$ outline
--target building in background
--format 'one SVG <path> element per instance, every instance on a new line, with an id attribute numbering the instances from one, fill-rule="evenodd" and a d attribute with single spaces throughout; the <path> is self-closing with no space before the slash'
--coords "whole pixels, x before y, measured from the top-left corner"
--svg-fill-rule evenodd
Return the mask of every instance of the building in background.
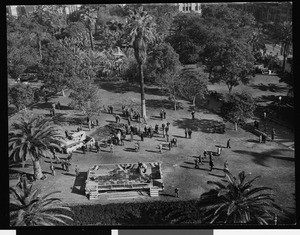
<path id="1" fill-rule="evenodd" d="M 202 13 L 201 4 L 202 3 L 175 3 L 176 7 L 177 5 L 179 10 L 181 12 L 189 13 L 190 12 Z"/>
<path id="2" fill-rule="evenodd" d="M 25 15 L 27 15 L 33 13 L 36 7 L 36 5 L 7 5 L 6 8 L 6 14 L 11 16 L 18 17 Z M 67 15 L 77 10 L 78 10 L 81 5 L 61 5 L 63 10 Z"/>

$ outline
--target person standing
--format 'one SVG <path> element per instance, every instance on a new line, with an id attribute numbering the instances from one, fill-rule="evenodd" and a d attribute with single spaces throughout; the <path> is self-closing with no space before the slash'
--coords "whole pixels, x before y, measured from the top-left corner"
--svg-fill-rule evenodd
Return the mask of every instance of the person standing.
<path id="1" fill-rule="evenodd" d="M 135 144 L 135 148 L 137 152 L 140 150 L 140 146 L 139 142 L 136 142 Z"/>
<path id="2" fill-rule="evenodd" d="M 191 139 L 192 131 L 191 129 L 188 129 L 188 134 L 190 139 Z"/>
<path id="3" fill-rule="evenodd" d="M 155 126 L 155 133 L 159 134 L 159 127 L 157 123 Z"/>
<path id="4" fill-rule="evenodd" d="M 175 197 L 177 197 L 178 199 L 179 195 L 179 188 L 175 188 Z"/>
<path id="5" fill-rule="evenodd" d="M 224 170 L 225 176 L 223 177 L 226 177 L 226 173 L 230 172 L 229 171 L 228 165 L 228 161 L 226 160 L 224 163 Z"/>
<path id="6" fill-rule="evenodd" d="M 62 160 L 61 163 L 62 170 L 65 170 L 65 160 Z"/>
<path id="7" fill-rule="evenodd" d="M 144 136 L 143 132 L 140 132 L 141 141 L 144 141 Z"/>
<path id="8" fill-rule="evenodd" d="M 166 112 L 167 111 L 163 110 L 163 118 L 166 119 Z"/>
<path id="9" fill-rule="evenodd" d="M 162 154 L 162 146 L 161 142 L 158 146 L 160 154 L 161 152 Z"/>
<path id="10" fill-rule="evenodd" d="M 51 161 L 50 168 L 51 172 L 54 177 L 55 175 L 55 168 L 52 162 Z"/>
<path id="11" fill-rule="evenodd" d="M 198 159 L 196 159 L 194 160 L 195 164 L 195 169 L 199 169 L 200 167 L 199 168 L 199 163 Z"/>
<path id="12" fill-rule="evenodd" d="M 153 136 L 153 129 L 151 125 L 150 124 L 149 130 L 150 138 L 154 137 Z"/>
<path id="13" fill-rule="evenodd" d="M 163 119 L 163 110 L 160 111 L 160 117 L 162 121 Z"/>
<path id="14" fill-rule="evenodd" d="M 210 158 L 209 164 L 210 166 L 210 171 L 212 171 L 214 166 L 214 164 L 211 157 Z"/>
<path id="15" fill-rule="evenodd" d="M 166 135 L 168 135 L 169 127 L 167 126 L 166 125 L 165 130 Z"/>
<path id="16" fill-rule="evenodd" d="M 89 131 L 91 131 L 91 120 L 89 118 L 88 125 Z"/>
<path id="17" fill-rule="evenodd" d="M 130 134 L 131 138 L 130 140 L 132 143 L 133 139 L 133 131 L 131 131 Z"/>
<path id="18" fill-rule="evenodd" d="M 193 121 L 195 118 L 194 114 L 195 116 L 195 112 L 194 109 L 191 113 Z"/>
<path id="19" fill-rule="evenodd" d="M 75 167 L 75 172 L 76 178 L 79 174 L 79 169 L 77 165 Z"/>
<path id="20" fill-rule="evenodd" d="M 272 141 L 274 141 L 275 135 L 275 130 L 276 129 L 272 128 L 271 137 Z"/>
<path id="21" fill-rule="evenodd" d="M 99 143 L 96 139 L 95 143 L 96 153 L 98 153 L 100 149 Z"/>
<path id="22" fill-rule="evenodd" d="M 113 153 L 113 143 L 110 143 L 110 152 Z"/>
<path id="23" fill-rule="evenodd" d="M 171 142 L 168 143 L 169 150 L 171 150 L 172 146 Z"/>
<path id="24" fill-rule="evenodd" d="M 228 139 L 227 144 L 227 148 L 231 148 L 230 143 L 230 139 Z"/>
<path id="25" fill-rule="evenodd" d="M 198 157 L 198 162 L 202 165 L 204 165 L 203 160 L 201 156 L 201 153 Z"/>
<path id="26" fill-rule="evenodd" d="M 113 106 L 112 105 L 110 106 L 111 114 L 113 114 Z"/>
<path id="27" fill-rule="evenodd" d="M 99 122 L 97 118 L 96 121 L 96 125 L 99 126 Z"/>
<path id="28" fill-rule="evenodd" d="M 164 139 L 165 137 L 165 124 L 163 123 L 162 125 L 163 137 Z"/>
<path id="29" fill-rule="evenodd" d="M 185 128 L 185 138 L 187 138 L 188 130 L 188 128 Z"/>

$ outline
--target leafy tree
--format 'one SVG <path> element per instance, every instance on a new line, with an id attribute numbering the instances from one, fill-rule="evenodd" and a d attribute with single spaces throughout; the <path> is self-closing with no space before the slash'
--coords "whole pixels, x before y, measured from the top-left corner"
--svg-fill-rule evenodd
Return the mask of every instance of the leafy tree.
<path id="1" fill-rule="evenodd" d="M 149 55 L 146 64 L 146 68 L 145 73 L 146 77 L 150 80 L 155 80 L 155 78 L 161 76 L 165 73 L 178 71 L 181 64 L 179 60 L 179 56 L 174 50 L 170 44 L 165 42 L 158 44 L 154 45 L 154 47 L 150 49 Z"/>
<path id="2" fill-rule="evenodd" d="M 170 30 L 170 35 L 165 40 L 170 43 L 174 49 L 179 55 L 180 62 L 184 64 L 189 64 L 197 62 L 199 59 L 199 51 L 202 47 L 198 45 L 203 45 L 203 41 L 199 43 L 194 41 L 194 35 L 198 34 L 193 30 L 191 30 L 191 26 L 195 25 L 195 21 L 196 22 L 202 21 L 200 14 L 194 13 L 188 14 L 180 13 L 175 16 L 172 24 Z"/>
<path id="3" fill-rule="evenodd" d="M 174 104 L 174 108 L 175 112 L 177 110 L 178 102 L 178 97 L 180 94 L 180 89 L 183 85 L 184 86 L 185 81 L 182 79 L 181 78 L 179 72 L 167 72 L 157 77 L 156 83 L 166 92 L 169 97 L 169 100 Z"/>
<path id="4" fill-rule="evenodd" d="M 40 163 L 40 159 L 46 156 L 47 154 L 51 156 L 49 148 L 55 148 L 60 149 L 61 140 L 63 136 L 58 126 L 54 125 L 51 120 L 46 118 L 42 116 L 32 115 L 28 115 L 28 117 L 23 117 L 17 122 L 12 124 L 12 128 L 9 132 L 9 158 L 14 161 L 22 161 L 23 167 L 25 162 L 28 158 L 32 160 L 35 179 L 41 179 L 43 175 Z"/>
<path id="5" fill-rule="evenodd" d="M 250 81 L 252 75 L 253 77 L 254 59 L 251 49 L 251 46 L 245 42 L 241 40 L 236 40 L 233 38 L 229 38 L 226 43 L 226 45 L 223 49 L 222 53 L 220 55 L 220 65 L 213 70 L 213 76 L 210 81 L 214 83 L 217 82 L 221 82 L 221 81 L 225 82 L 229 90 L 229 94 L 232 91 L 233 87 L 238 86 L 240 81 L 244 84 L 248 84 Z"/>
<path id="6" fill-rule="evenodd" d="M 233 122 L 235 125 L 235 129 L 237 132 L 237 126 L 240 124 L 245 122 L 247 118 L 251 118 L 253 116 L 253 112 L 255 109 L 255 101 L 251 95 L 245 92 L 240 93 L 230 94 L 229 94 L 226 102 L 224 102 L 221 108 L 221 112 L 224 119 Z"/>
<path id="7" fill-rule="evenodd" d="M 99 114 L 102 107 L 101 98 L 98 90 L 96 86 L 90 80 L 82 79 L 77 78 L 73 80 L 72 90 L 73 90 L 69 96 L 70 99 L 72 100 L 69 106 L 75 109 L 77 109 L 81 111 L 86 115 L 90 117 L 94 114 Z"/>
<path id="8" fill-rule="evenodd" d="M 225 183 L 220 181 L 207 181 L 208 184 L 215 186 L 215 188 L 201 195 L 200 200 L 200 206 L 204 211 L 204 215 L 203 222 L 209 223 L 236 224 L 254 224 L 267 225 L 273 223 L 274 213 L 281 214 L 281 208 L 275 203 L 273 191 L 270 187 L 254 187 L 253 182 L 260 177 L 259 176 L 249 181 L 245 181 L 247 174 L 243 171 L 239 173 L 238 178 L 234 177 L 230 172 L 226 172 L 226 178 Z"/>
<path id="9" fill-rule="evenodd" d="M 185 97 L 187 100 L 192 101 L 194 106 L 195 106 L 195 102 L 196 96 L 200 96 L 203 100 L 208 92 L 207 88 L 208 80 L 206 73 L 200 72 L 190 71 L 186 71 L 188 72 L 183 71 L 180 76 L 184 83 L 179 89 L 181 96 Z"/>
<path id="10" fill-rule="evenodd" d="M 141 7 L 136 10 L 130 12 L 130 16 L 128 18 L 128 22 L 125 29 L 126 34 L 130 37 L 130 44 L 133 48 L 135 57 L 138 63 L 140 77 L 141 95 L 141 102 L 142 108 L 141 113 L 142 117 L 146 118 L 146 107 L 144 89 L 144 69 L 143 67 L 146 61 L 147 57 L 147 48 L 149 43 L 155 41 L 155 25 L 152 16 L 145 12 L 142 7 Z"/>
<path id="11" fill-rule="evenodd" d="M 62 201 L 58 198 L 52 197 L 52 195 L 61 192 L 59 191 L 55 191 L 41 197 L 40 193 L 41 193 L 40 189 L 32 190 L 32 185 L 28 186 L 28 185 L 25 179 L 22 180 L 20 187 L 10 188 L 10 226 L 54 226 L 58 223 L 62 224 L 67 225 L 66 220 L 73 221 L 72 217 L 61 214 L 64 211 L 71 212 L 71 209 L 69 207 L 62 205 Z"/>
<path id="12" fill-rule="evenodd" d="M 32 88 L 28 85 L 24 85 L 24 84 L 19 83 L 9 88 L 8 93 L 9 100 L 11 104 L 15 105 L 18 110 L 20 110 L 24 108 L 26 109 L 27 106 L 33 102 L 34 98 L 34 92 Z"/>
<path id="13" fill-rule="evenodd" d="M 33 45 L 30 44 L 30 35 L 26 34 L 21 31 L 10 31 L 7 35 L 7 63 L 8 73 L 13 79 L 17 79 L 21 73 L 22 74 L 28 67 L 36 66 L 34 65 L 38 64 L 40 59 L 38 54 Z"/>
<path id="14" fill-rule="evenodd" d="M 57 41 L 53 41 L 53 42 L 46 44 L 43 51 L 42 69 L 39 74 L 44 82 L 45 86 L 49 88 L 56 93 L 59 91 L 66 89 L 71 79 L 76 75 L 75 71 L 76 67 L 75 68 L 77 58 L 76 58 L 74 53 L 69 49 L 64 47 L 59 43 Z"/>
<path id="15" fill-rule="evenodd" d="M 287 57 L 290 53 L 292 49 L 293 41 L 293 27 L 292 22 L 288 21 L 289 22 L 277 23 L 273 28 L 273 32 L 272 37 L 275 41 L 275 45 L 278 43 L 282 44 L 281 45 L 281 52 L 283 56 L 283 60 L 282 71 L 284 71 L 285 67 L 286 59 Z"/>

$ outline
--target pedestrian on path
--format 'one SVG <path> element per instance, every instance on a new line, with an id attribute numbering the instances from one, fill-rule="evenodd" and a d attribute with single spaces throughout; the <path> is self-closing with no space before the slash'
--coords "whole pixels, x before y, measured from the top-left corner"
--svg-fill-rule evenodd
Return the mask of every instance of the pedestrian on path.
<path id="1" fill-rule="evenodd" d="M 166 119 L 166 112 L 167 111 L 163 110 L 163 118 Z"/>
<path id="2" fill-rule="evenodd" d="M 52 162 L 51 161 L 50 167 L 51 173 L 54 177 L 55 175 L 55 168 Z"/>
<path id="3" fill-rule="evenodd" d="M 187 138 L 188 130 L 188 128 L 185 128 L 185 138 Z"/>
<path id="4" fill-rule="evenodd" d="M 79 169 L 77 165 L 75 167 L 75 172 L 76 178 L 79 174 Z"/>
<path id="5" fill-rule="evenodd" d="M 168 135 L 169 127 L 167 126 L 166 125 L 165 130 L 166 135 Z"/>
<path id="6" fill-rule="evenodd" d="M 132 143 L 133 139 L 133 131 L 131 131 L 130 134 L 131 139 L 130 140 Z"/>
<path id="7" fill-rule="evenodd" d="M 162 146 L 161 142 L 158 146 L 160 154 L 161 152 L 162 154 Z"/>
<path id="8" fill-rule="evenodd" d="M 188 129 L 188 135 L 191 140 L 192 130 L 190 129 Z"/>
<path id="9" fill-rule="evenodd" d="M 155 126 L 155 133 L 158 134 L 159 134 L 159 127 L 157 123 Z"/>
<path id="10" fill-rule="evenodd" d="M 141 141 L 144 141 L 144 136 L 143 132 L 140 132 Z"/>
<path id="11" fill-rule="evenodd" d="M 65 169 L 65 160 L 62 160 L 61 162 L 61 166 L 64 171 Z"/>
<path id="12" fill-rule="evenodd" d="M 210 171 L 212 171 L 214 166 L 214 164 L 212 160 L 212 159 L 211 157 L 209 163 L 210 167 Z"/>
<path id="13" fill-rule="evenodd" d="M 172 146 L 171 142 L 168 143 L 169 150 L 171 150 Z"/>
<path id="14" fill-rule="evenodd" d="M 195 112 L 194 109 L 191 113 L 193 121 L 195 118 L 194 114 L 195 116 Z"/>
<path id="15" fill-rule="evenodd" d="M 177 197 L 178 199 L 179 195 L 179 188 L 175 188 L 175 197 Z"/>
<path id="16" fill-rule="evenodd" d="M 166 141 L 169 142 L 169 134 L 166 134 Z"/>
<path id="17" fill-rule="evenodd" d="M 202 165 L 204 165 L 203 160 L 201 156 L 201 153 L 198 157 L 198 162 Z"/>
<path id="18" fill-rule="evenodd" d="M 227 144 L 227 148 L 231 148 L 230 143 L 230 139 L 228 139 Z"/>
<path id="19" fill-rule="evenodd" d="M 136 152 L 139 152 L 140 148 L 140 146 L 139 142 L 136 142 L 135 144 L 135 148 Z"/>
<path id="20" fill-rule="evenodd" d="M 275 135 L 275 130 L 276 129 L 272 128 L 271 137 L 272 141 L 274 141 Z"/>
<path id="21" fill-rule="evenodd" d="M 113 153 L 113 143 L 111 143 L 110 146 L 110 152 Z"/>
<path id="22" fill-rule="evenodd" d="M 96 139 L 95 143 L 96 153 L 98 153 L 100 149 L 100 146 L 98 141 Z"/>
<path id="23" fill-rule="evenodd" d="M 99 122 L 97 118 L 96 121 L 96 125 L 99 126 Z"/>
<path id="24" fill-rule="evenodd" d="M 226 173 L 230 172 L 229 171 L 228 165 L 228 161 L 226 160 L 224 163 L 224 170 L 225 176 L 223 177 L 226 177 Z"/>
<path id="25" fill-rule="evenodd" d="M 160 117 L 162 121 L 163 119 L 163 110 L 160 111 Z"/>
<path id="26" fill-rule="evenodd" d="M 196 159 L 194 160 L 195 164 L 195 169 L 200 169 L 199 164 L 199 163 L 198 159 Z"/>

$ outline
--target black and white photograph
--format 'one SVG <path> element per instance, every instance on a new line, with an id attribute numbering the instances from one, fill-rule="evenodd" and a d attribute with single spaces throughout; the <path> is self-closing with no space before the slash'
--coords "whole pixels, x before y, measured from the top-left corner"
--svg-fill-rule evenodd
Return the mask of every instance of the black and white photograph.
<path id="1" fill-rule="evenodd" d="M 252 225 L 261 227 L 297 225 L 296 207 L 295 124 L 293 62 L 293 37 L 292 2 L 226 2 L 77 4 L 69 5 L 6 5 L 8 132 L 9 228 L 40 226 L 64 226 L 81 227 L 92 226 L 120 228 L 128 227 L 211 228 L 228 225 L 242 227 Z"/>

